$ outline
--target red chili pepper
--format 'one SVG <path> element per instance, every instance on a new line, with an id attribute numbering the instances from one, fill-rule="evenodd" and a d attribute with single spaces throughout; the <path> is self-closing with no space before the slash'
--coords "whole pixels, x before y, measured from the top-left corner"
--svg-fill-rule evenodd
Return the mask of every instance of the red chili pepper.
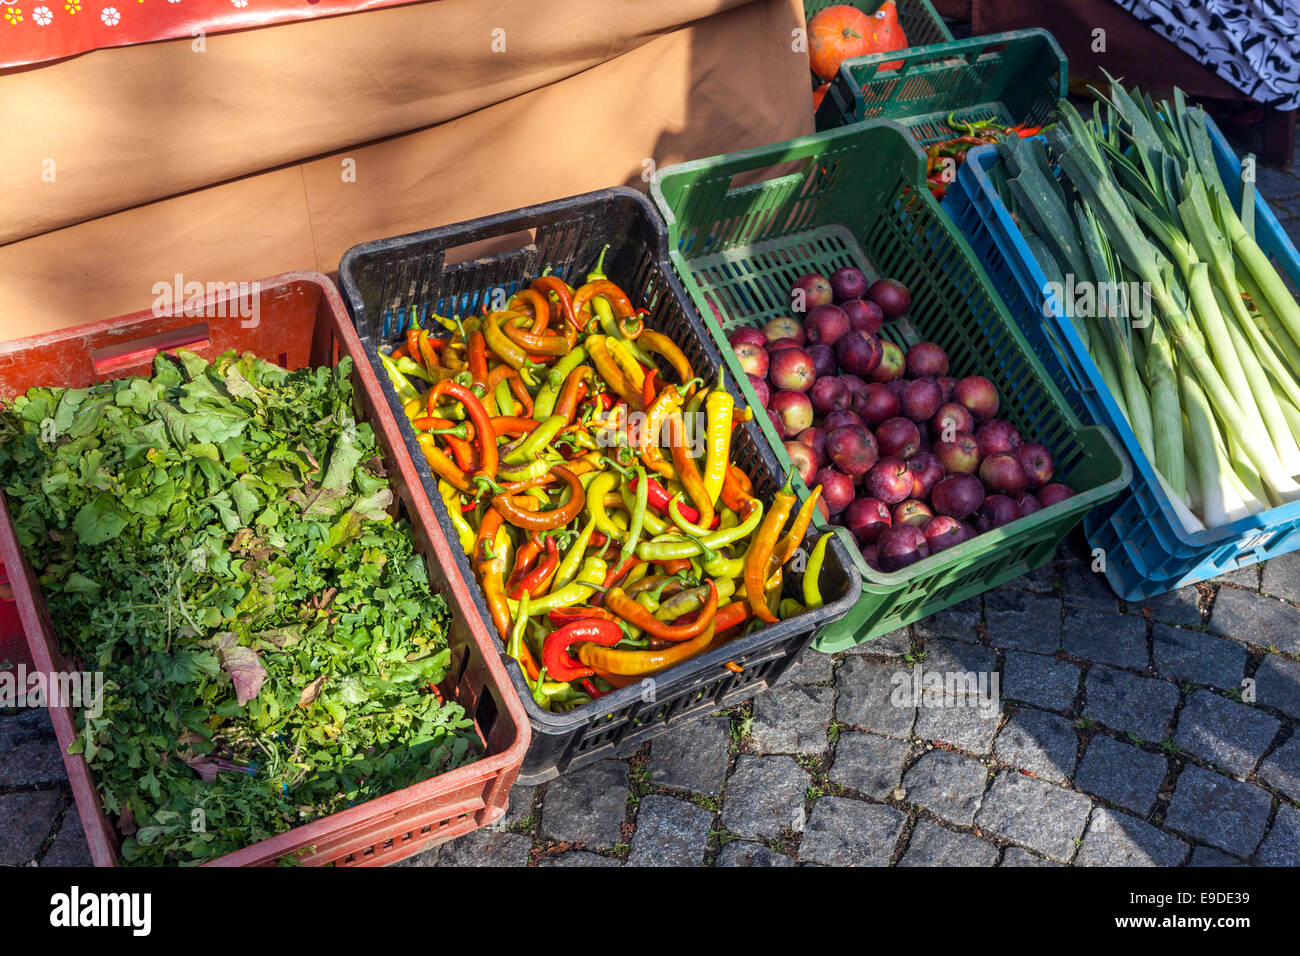
<path id="1" fill-rule="evenodd" d="M 518 601 L 526 590 L 531 597 L 540 594 L 546 587 L 558 568 L 560 560 L 558 547 L 553 537 L 546 537 L 546 557 L 540 564 L 525 575 L 522 579 L 510 592 L 510 597 Z"/>
<path id="2" fill-rule="evenodd" d="M 588 678 L 583 678 L 580 685 L 594 698 L 598 698 L 605 695 L 610 692 L 601 691 L 595 687 L 594 683 Z"/>
<path id="3" fill-rule="evenodd" d="M 623 629 L 613 621 L 593 619 L 572 622 L 547 635 L 543 647 L 543 663 L 548 674 L 556 681 L 572 681 L 591 676 L 596 672 L 571 656 L 569 649 L 573 643 L 588 642 L 595 643 L 605 647 L 612 647 L 624 638 Z"/>
<path id="4" fill-rule="evenodd" d="M 601 608 L 577 606 L 570 606 L 551 610 L 547 615 L 551 624 L 560 627 L 579 620 L 597 619 L 611 621 L 617 621 L 616 615 Z"/>

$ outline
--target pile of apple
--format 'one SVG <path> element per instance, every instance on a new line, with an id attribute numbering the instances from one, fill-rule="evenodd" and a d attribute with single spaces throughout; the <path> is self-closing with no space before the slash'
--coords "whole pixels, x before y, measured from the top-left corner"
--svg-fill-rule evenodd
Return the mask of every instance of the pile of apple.
<path id="1" fill-rule="evenodd" d="M 1001 398 L 987 377 L 950 377 L 948 354 L 934 342 L 920 342 L 905 350 L 878 335 L 885 324 L 907 315 L 912 300 L 905 285 L 887 277 L 870 284 L 860 269 L 837 269 L 829 278 L 812 272 L 799 278 L 790 292 L 795 317 L 777 317 L 761 328 L 738 329 L 729 336 L 731 346 L 803 481 L 810 487 L 820 484 L 827 517 L 852 531 L 869 566 L 879 571 L 891 572 L 1070 497 L 1074 491 L 1053 479 L 1054 457 L 1041 443 L 1025 442 L 1013 424 L 997 417 Z"/>

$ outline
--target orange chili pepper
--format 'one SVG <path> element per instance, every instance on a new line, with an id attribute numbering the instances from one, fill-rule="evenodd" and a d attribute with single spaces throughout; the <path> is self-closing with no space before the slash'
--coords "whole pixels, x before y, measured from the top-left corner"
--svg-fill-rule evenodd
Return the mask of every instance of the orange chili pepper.
<path id="1" fill-rule="evenodd" d="M 527 288 L 515 293 L 507 304 L 507 308 L 517 299 L 528 306 L 533 313 L 533 321 L 530 331 L 535 335 L 542 335 L 546 330 L 551 317 L 551 307 L 549 302 L 543 294 L 531 288 Z"/>
<path id="2" fill-rule="evenodd" d="M 554 474 L 568 483 L 570 491 L 570 500 L 564 504 L 548 511 L 533 513 L 526 511 L 522 501 L 516 501 L 507 494 L 496 495 L 492 500 L 492 507 L 514 526 L 530 530 L 549 530 L 567 524 L 580 513 L 585 503 L 585 493 L 581 482 L 573 472 L 563 466 L 557 465 L 552 470 Z M 524 499 L 534 503 L 536 499 Z"/>
<path id="3" fill-rule="evenodd" d="M 751 609 L 762 620 L 768 623 L 775 623 L 779 620 L 768 608 L 765 589 L 767 565 L 777 543 L 780 532 L 791 512 L 796 499 L 791 490 L 791 479 L 787 478 L 787 485 L 774 496 L 772 507 L 767 513 L 754 537 L 744 563 L 744 577 L 747 600 Z"/>
<path id="4" fill-rule="evenodd" d="M 586 322 L 585 318 L 580 322 L 576 313 L 573 298 L 566 283 L 557 276 L 550 275 L 538 277 L 530 284 L 530 288 L 537 290 L 544 295 L 555 294 L 558 300 L 560 313 L 566 323 L 581 333 L 585 328 Z"/>
<path id="5" fill-rule="evenodd" d="M 715 513 L 715 507 L 706 489 L 695 461 L 689 454 L 685 446 L 685 426 L 680 412 L 674 412 L 668 421 L 669 445 L 678 478 L 698 513 L 695 519 L 697 525 L 707 528 L 712 526 Z M 723 492 L 722 497 L 726 505 L 725 479 Z"/>
<path id="6" fill-rule="evenodd" d="M 472 384 L 481 388 L 486 389 L 488 373 L 486 340 L 481 331 L 476 331 L 470 335 L 467 351 L 467 364 L 472 380 Z"/>

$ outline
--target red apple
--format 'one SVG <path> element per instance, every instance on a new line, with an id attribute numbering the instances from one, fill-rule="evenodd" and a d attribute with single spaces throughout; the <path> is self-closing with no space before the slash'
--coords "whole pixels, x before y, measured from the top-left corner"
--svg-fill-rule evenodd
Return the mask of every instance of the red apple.
<path id="1" fill-rule="evenodd" d="M 881 308 L 886 320 L 895 320 L 906 314 L 910 308 L 911 298 L 909 290 L 900 282 L 891 278 L 882 278 L 870 286 L 865 297 L 870 301 L 874 302 Z"/>
<path id="2" fill-rule="evenodd" d="M 854 489 L 852 480 L 846 475 L 832 467 L 826 466 L 818 470 L 814 479 L 815 484 L 822 487 L 821 497 L 826 503 L 831 518 L 844 511 L 854 501 Z"/>
<path id="3" fill-rule="evenodd" d="M 981 460 L 978 442 L 969 432 L 957 432 L 951 441 L 941 440 L 934 443 L 934 451 L 947 472 L 973 474 L 978 470 Z"/>
<path id="4" fill-rule="evenodd" d="M 851 299 L 839 304 L 849 318 L 851 328 L 865 331 L 873 335 L 878 334 L 883 325 L 885 315 L 877 304 L 860 299 Z"/>
<path id="5" fill-rule="evenodd" d="M 1022 439 L 1017 429 L 1010 423 L 1002 419 L 991 419 L 981 423 L 974 434 L 979 443 L 982 455 L 986 457 L 1000 453 L 1014 453 L 1022 443 Z"/>
<path id="6" fill-rule="evenodd" d="M 768 321 L 764 327 L 764 332 L 769 342 L 773 342 L 783 338 L 793 338 L 801 345 L 805 344 L 806 339 L 803 327 L 797 320 L 791 317 L 777 317 Z"/>
<path id="7" fill-rule="evenodd" d="M 819 427 L 810 427 L 803 430 L 796 436 L 796 440 L 812 448 L 820 461 L 824 463 L 826 459 L 825 445 L 828 429 Z"/>
<path id="8" fill-rule="evenodd" d="M 1075 492 L 1066 485 L 1058 483 L 1052 483 L 1041 488 L 1037 493 L 1037 497 L 1044 508 L 1050 507 L 1074 496 Z"/>
<path id="9" fill-rule="evenodd" d="M 929 556 L 930 552 L 927 540 L 920 528 L 912 524 L 892 525 L 882 534 L 876 543 L 878 558 L 883 570 L 887 572 L 897 571 Z"/>
<path id="10" fill-rule="evenodd" d="M 838 377 L 817 378 L 808 392 L 815 413 L 819 416 L 825 416 L 836 410 L 848 410 L 852 403 L 852 396 L 847 386 Z"/>
<path id="11" fill-rule="evenodd" d="M 769 354 L 769 360 L 773 353 L 783 350 L 795 348 L 802 348 L 802 344 L 798 339 L 787 337 L 768 342 L 766 349 Z"/>
<path id="12" fill-rule="evenodd" d="M 1036 441 L 1020 444 L 1014 451 L 1026 474 L 1029 489 L 1036 490 L 1050 483 L 1054 473 L 1054 460 L 1046 447 Z"/>
<path id="13" fill-rule="evenodd" d="M 930 377 L 935 378 L 946 375 L 949 369 L 949 361 L 946 352 L 934 342 L 920 342 L 909 347 L 905 355 L 906 373 L 909 377 L 916 378 Z"/>
<path id="14" fill-rule="evenodd" d="M 908 465 L 913 475 L 912 498 L 924 500 L 929 496 L 933 488 L 945 475 L 945 471 L 938 457 L 930 452 L 922 451 L 908 458 Z"/>
<path id="15" fill-rule="evenodd" d="M 900 400 L 903 416 L 917 423 L 925 423 L 936 414 L 941 404 L 941 389 L 934 380 L 921 378 L 910 381 L 904 390 Z"/>
<path id="16" fill-rule="evenodd" d="M 891 382 L 899 379 L 903 376 L 905 363 L 904 353 L 899 346 L 886 340 L 881 340 L 881 356 L 877 365 L 865 376 L 872 381 L 879 382 Z"/>
<path id="17" fill-rule="evenodd" d="M 826 453 L 838 470 L 852 477 L 866 473 L 875 463 L 879 456 L 876 440 L 865 427 L 849 426 L 830 430 L 826 439 Z"/>
<path id="18" fill-rule="evenodd" d="M 835 301 L 840 302 L 846 300 L 859 298 L 866 293 L 869 284 L 864 274 L 859 269 L 852 267 L 843 267 L 834 271 L 830 277 L 830 283 Z"/>
<path id="19" fill-rule="evenodd" d="M 834 345 L 842 335 L 851 330 L 847 314 L 836 305 L 821 305 L 809 311 L 804 321 L 804 328 L 808 343 Z"/>
<path id="20" fill-rule="evenodd" d="M 1018 507 L 1013 499 L 1003 494 L 992 494 L 986 498 L 977 511 L 973 520 L 977 531 L 981 533 L 1000 527 L 1018 519 L 1021 515 Z"/>
<path id="21" fill-rule="evenodd" d="M 959 380 L 953 390 L 952 398 L 969 409 L 977 422 L 995 418 L 999 407 L 999 398 L 996 388 L 990 380 L 981 376 L 972 376 Z"/>
<path id="22" fill-rule="evenodd" d="M 767 352 L 763 347 L 746 342 L 733 346 L 733 351 L 741 368 L 748 374 L 762 379 L 767 375 L 769 366 L 769 357 Z"/>
<path id="23" fill-rule="evenodd" d="M 916 425 L 907 418 L 895 417 L 882 422 L 876 429 L 876 437 L 882 455 L 909 458 L 918 452 L 920 435 Z"/>
<path id="24" fill-rule="evenodd" d="M 865 487 L 870 495 L 885 504 L 891 506 L 907 499 L 911 494 L 913 483 L 912 475 L 904 459 L 897 457 L 882 457 L 868 472 Z"/>
<path id="25" fill-rule="evenodd" d="M 931 419 L 929 423 L 931 432 L 936 439 L 952 441 L 958 432 L 974 433 L 975 423 L 970 411 L 958 403 L 949 402 L 942 405 Z"/>
<path id="26" fill-rule="evenodd" d="M 742 344 L 751 344 L 763 347 L 769 342 L 763 331 L 754 327 L 743 327 L 732 331 L 727 335 L 727 340 L 732 347 Z"/>
<path id="27" fill-rule="evenodd" d="M 922 529 L 930 549 L 930 554 L 935 554 L 961 543 L 968 539 L 968 529 L 956 519 L 946 515 L 935 515 L 926 523 Z"/>
<path id="28" fill-rule="evenodd" d="M 1013 497 L 1023 494 L 1027 486 L 1027 480 L 1024 471 L 1015 455 L 1007 453 L 998 453 L 985 458 L 980 464 L 979 477 L 993 493 Z"/>
<path id="29" fill-rule="evenodd" d="M 946 376 L 940 376 L 937 380 L 942 392 L 942 399 L 945 404 L 949 403 L 958 380 L 954 377 L 945 375 Z"/>
<path id="30" fill-rule="evenodd" d="M 827 415 L 823 421 L 823 425 L 829 431 L 846 426 L 861 426 L 865 424 L 859 416 L 850 410 L 844 409 L 833 411 Z"/>
<path id="31" fill-rule="evenodd" d="M 841 369 L 847 373 L 862 376 L 869 376 L 880 362 L 883 354 L 883 347 L 880 339 L 873 335 L 864 331 L 850 329 L 838 339 L 835 344 L 837 361 Z"/>
<path id="32" fill-rule="evenodd" d="M 1014 499 L 1021 516 L 1024 517 L 1041 510 L 1042 506 L 1038 499 L 1032 494 L 1027 492 Z"/>
<path id="33" fill-rule="evenodd" d="M 914 499 L 908 499 L 895 505 L 891 513 L 891 520 L 893 525 L 904 524 L 911 524 L 923 529 L 933 516 L 933 512 L 924 502 Z"/>
<path id="34" fill-rule="evenodd" d="M 754 390 L 759 403 L 760 407 L 765 408 L 769 407 L 771 395 L 770 388 L 766 380 L 750 373 L 747 377 L 751 386 Z"/>
<path id="35" fill-rule="evenodd" d="M 936 484 L 931 493 L 931 505 L 936 514 L 941 514 L 960 520 L 974 513 L 984 501 L 985 495 L 983 486 L 975 476 L 963 473 L 948 474 Z"/>
<path id="36" fill-rule="evenodd" d="M 778 389 L 803 392 L 810 388 L 816 377 L 815 366 L 811 355 L 802 348 L 789 348 L 771 354 L 769 376 L 771 383 Z"/>
<path id="37" fill-rule="evenodd" d="M 806 347 L 807 352 L 812 356 L 817 379 L 834 376 L 839 371 L 833 347 L 820 343 Z"/>
<path id="38" fill-rule="evenodd" d="M 797 314 L 803 314 L 820 305 L 829 304 L 833 301 L 833 290 L 830 282 L 826 277 L 816 273 L 807 273 L 796 280 L 791 290 L 791 309 Z"/>
<path id="39" fill-rule="evenodd" d="M 799 391 L 783 390 L 775 393 L 771 398 L 770 409 L 782 422 L 785 434 L 791 436 L 797 435 L 812 424 L 814 416 L 812 404 L 807 394 Z"/>
<path id="40" fill-rule="evenodd" d="M 821 466 L 820 457 L 812 447 L 796 440 L 786 440 L 784 446 L 799 477 L 810 488 L 814 486 L 814 480 L 817 472 Z"/>
<path id="41" fill-rule="evenodd" d="M 867 384 L 860 398 L 855 397 L 853 408 L 869 426 L 874 427 L 890 418 L 898 417 L 901 413 L 901 403 L 899 399 L 888 386 L 882 383 L 873 382 Z"/>
<path id="42" fill-rule="evenodd" d="M 872 544 L 878 539 L 881 533 L 891 525 L 891 510 L 881 502 L 873 498 L 866 497 L 854 500 L 844 512 L 843 523 L 854 535 L 860 545 Z"/>
<path id="43" fill-rule="evenodd" d="M 765 410 L 776 432 L 778 438 L 782 440 L 786 439 L 786 432 L 784 423 L 780 417 L 771 408 Z"/>

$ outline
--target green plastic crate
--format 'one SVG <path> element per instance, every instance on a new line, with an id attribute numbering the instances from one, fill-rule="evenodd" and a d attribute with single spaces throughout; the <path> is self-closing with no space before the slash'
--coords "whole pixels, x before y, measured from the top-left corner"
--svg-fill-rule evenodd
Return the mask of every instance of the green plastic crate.
<path id="1" fill-rule="evenodd" d="M 796 277 L 812 269 L 827 274 L 841 266 L 857 266 L 873 278 L 888 274 L 906 283 L 914 297 L 910 316 L 888 326 L 881 334 L 905 347 L 919 340 L 935 341 L 948 352 L 954 375 L 983 375 L 995 382 L 1002 399 L 1001 415 L 1014 423 L 1027 440 L 1043 442 L 1056 456 L 1058 477 L 1076 491 L 1075 497 L 890 574 L 869 569 L 846 529 L 838 531 L 863 573 L 863 596 L 841 621 L 826 626 L 812 646 L 829 653 L 881 635 L 1049 563 L 1062 539 L 1092 507 L 1117 495 L 1131 480 L 1131 466 L 1109 429 L 1083 425 L 1069 408 L 991 286 L 969 245 L 923 186 L 924 156 L 902 127 L 892 121 L 873 121 L 789 141 L 662 169 L 652 180 L 651 193 L 667 222 L 671 260 L 739 384 L 745 401 L 757 408 L 757 399 L 725 338 L 730 331 L 789 313 L 789 290 Z M 784 467 L 792 467 L 781 442 L 766 415 L 755 416 Z M 801 497 L 809 490 L 795 479 Z"/>
<path id="2" fill-rule="evenodd" d="M 891 53 L 845 60 L 816 114 L 817 130 L 826 130 L 869 119 L 895 119 L 923 146 L 961 134 L 947 123 L 948 115 L 965 122 L 992 120 L 1003 125 L 1042 125 L 1068 90 L 1067 61 L 1055 39 L 1044 29 L 1028 29 L 965 39 Z M 882 65 L 902 60 L 901 67 L 882 71 Z"/>
<path id="3" fill-rule="evenodd" d="M 928 0 L 895 0 L 900 24 L 911 48 L 950 41 L 954 38 L 951 32 Z M 805 23 L 824 8 L 840 4 L 852 6 L 869 15 L 874 14 L 886 0 L 809 0 L 804 0 Z"/>

